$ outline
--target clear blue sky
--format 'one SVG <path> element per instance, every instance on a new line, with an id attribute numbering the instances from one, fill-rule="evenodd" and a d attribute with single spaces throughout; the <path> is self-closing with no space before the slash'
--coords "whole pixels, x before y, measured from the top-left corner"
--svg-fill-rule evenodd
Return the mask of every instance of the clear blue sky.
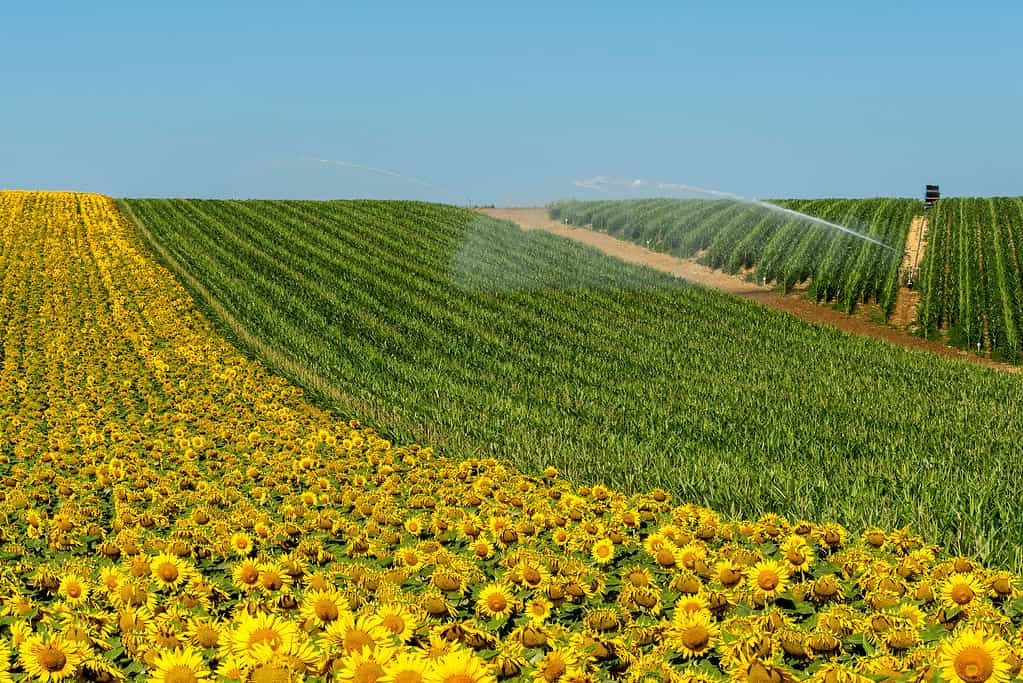
<path id="1" fill-rule="evenodd" d="M 594 196 L 570 184 L 578 177 L 605 175 L 695 184 L 756 197 L 919 195 L 926 182 L 939 182 L 947 195 L 1023 195 L 1023 3 L 910 2 L 478 3 L 161 3 L 4 3 L 0 8 L 0 63 L 4 68 L 0 104 L 0 187 L 91 190 L 119 196 L 283 197 L 397 197 L 498 204 L 540 202 L 563 196 Z M 389 175 L 311 161 L 308 156 L 394 170 L 448 189 L 449 193 Z"/>

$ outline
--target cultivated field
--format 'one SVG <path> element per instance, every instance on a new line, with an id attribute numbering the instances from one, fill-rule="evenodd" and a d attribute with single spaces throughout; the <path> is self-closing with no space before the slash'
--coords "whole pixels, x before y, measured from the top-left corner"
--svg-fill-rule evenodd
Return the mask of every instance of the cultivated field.
<path id="1" fill-rule="evenodd" d="M 585 225 L 655 249 L 686 257 L 699 254 L 701 263 L 730 272 L 755 270 L 756 278 L 779 284 L 787 291 L 805 281 L 812 299 L 834 302 L 849 313 L 861 302 L 875 302 L 893 323 L 918 325 L 922 334 L 963 349 L 979 350 L 997 361 L 1020 362 L 1023 319 L 1023 198 L 944 198 L 926 213 L 924 253 L 914 284 L 917 309 L 913 315 L 894 309 L 899 287 L 905 283 L 908 267 L 899 278 L 901 253 L 892 252 L 843 233 L 730 200 L 637 200 L 560 202 L 549 207 L 552 217 L 578 225 Z M 919 240 L 906 241 L 913 216 L 925 214 L 922 203 L 904 199 L 834 200 L 783 200 L 776 204 L 852 227 L 887 244 L 914 251 Z"/>
<path id="2" fill-rule="evenodd" d="M 849 313 L 862 302 L 876 302 L 887 316 L 894 306 L 902 248 L 913 212 L 923 209 L 919 202 L 905 199 L 846 200 L 838 199 L 780 201 L 777 205 L 848 226 L 883 243 L 899 247 L 893 251 L 829 227 L 739 201 L 711 200 L 652 199 L 575 202 L 558 202 L 549 208 L 552 217 L 578 225 L 586 225 L 684 258 L 699 254 L 701 263 L 733 273 L 753 269 L 757 280 L 778 283 L 787 291 L 809 281 L 809 294 L 818 301 L 833 301 Z"/>
<path id="3" fill-rule="evenodd" d="M 1023 256 L 1023 198 L 943 199 L 934 206 L 929 233 L 929 244 L 923 266 L 919 317 L 926 334 L 937 337 L 947 336 L 950 343 L 967 348 L 975 348 L 978 342 L 995 357 L 1014 362 L 1021 361 L 1021 327 L 1023 323 L 1023 271 L 1020 260 Z"/>

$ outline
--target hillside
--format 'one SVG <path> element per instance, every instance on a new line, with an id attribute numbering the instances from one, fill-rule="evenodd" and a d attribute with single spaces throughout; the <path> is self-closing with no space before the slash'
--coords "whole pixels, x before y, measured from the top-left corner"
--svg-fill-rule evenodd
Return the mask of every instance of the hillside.
<path id="1" fill-rule="evenodd" d="M 791 317 L 611 259 L 589 249 L 456 208 L 407 202 L 311 202 L 132 200 L 124 202 L 208 311 L 226 310 L 235 324 L 220 328 L 343 415 L 357 415 L 400 441 L 423 440 L 449 454 L 499 456 L 532 473 L 552 463 L 574 481 L 610 484 L 630 492 L 658 487 L 726 514 L 755 516 L 767 510 L 801 518 L 839 521 L 855 529 L 909 525 L 955 550 L 1013 564 L 1023 533 L 1013 490 L 1021 428 L 1017 379 L 799 322 Z"/>

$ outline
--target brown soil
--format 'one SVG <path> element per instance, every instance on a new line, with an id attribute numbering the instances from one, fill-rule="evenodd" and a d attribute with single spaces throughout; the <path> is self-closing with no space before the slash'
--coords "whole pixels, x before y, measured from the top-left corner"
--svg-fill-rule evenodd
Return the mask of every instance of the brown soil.
<path id="1" fill-rule="evenodd" d="M 819 305 L 797 293 L 788 294 L 745 280 L 741 277 L 709 268 L 690 259 L 681 259 L 664 253 L 651 251 L 640 246 L 591 229 L 575 227 L 551 220 L 543 207 L 478 209 L 481 213 L 496 218 L 511 221 L 526 230 L 539 229 L 595 247 L 610 255 L 628 262 L 649 266 L 682 278 L 763 304 L 811 322 L 829 325 L 847 332 L 879 338 L 904 347 L 930 352 L 1010 372 L 1019 372 L 1021 368 L 977 356 L 973 353 L 923 339 L 891 326 L 869 321 L 862 315 L 848 315 L 826 305 Z"/>
<path id="2" fill-rule="evenodd" d="M 918 282 L 920 273 L 916 270 L 922 262 L 926 246 L 926 235 L 928 224 L 927 218 L 923 216 L 916 216 L 912 219 L 906 240 L 904 256 L 900 273 L 905 274 L 912 272 L 914 279 Z M 916 324 L 920 292 L 915 288 L 900 286 L 897 295 L 895 306 L 890 322 L 898 328 L 911 328 Z"/>

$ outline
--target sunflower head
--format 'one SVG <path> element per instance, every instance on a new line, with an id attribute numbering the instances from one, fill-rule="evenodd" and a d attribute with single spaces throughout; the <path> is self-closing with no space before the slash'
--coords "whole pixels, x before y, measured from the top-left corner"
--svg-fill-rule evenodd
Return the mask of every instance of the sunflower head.
<path id="1" fill-rule="evenodd" d="M 977 629 L 969 628 L 962 631 L 955 637 L 944 641 L 938 652 L 939 667 L 945 680 L 954 683 L 981 683 L 988 681 L 995 683 L 1005 683 L 1009 680 L 1011 668 L 1008 647 L 1001 638 L 988 635 Z"/>

